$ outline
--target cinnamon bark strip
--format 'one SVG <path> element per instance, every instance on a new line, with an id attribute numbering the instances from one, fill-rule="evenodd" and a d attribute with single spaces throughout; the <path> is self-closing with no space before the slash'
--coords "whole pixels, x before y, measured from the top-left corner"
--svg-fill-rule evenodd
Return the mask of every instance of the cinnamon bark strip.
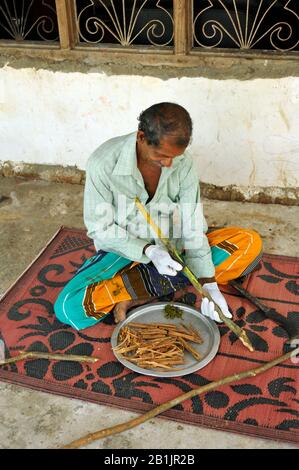
<path id="1" fill-rule="evenodd" d="M 202 355 L 189 344 L 182 338 L 181 337 L 181 341 L 186 350 L 188 350 L 197 361 L 200 361 L 202 359 Z"/>
<path id="2" fill-rule="evenodd" d="M 171 336 L 174 336 L 186 339 L 187 340 L 195 342 L 201 344 L 202 341 L 201 341 L 197 338 L 192 335 L 187 335 L 187 334 L 176 331 L 172 332 L 169 332 L 170 337 Z"/>

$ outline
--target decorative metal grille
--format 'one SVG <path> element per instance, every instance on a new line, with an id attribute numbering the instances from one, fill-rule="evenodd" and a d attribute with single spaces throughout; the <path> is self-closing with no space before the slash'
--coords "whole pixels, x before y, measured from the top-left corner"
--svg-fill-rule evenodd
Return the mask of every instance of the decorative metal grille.
<path id="1" fill-rule="evenodd" d="M 164 46 L 173 46 L 173 0 L 77 0 L 77 13 L 80 41 L 95 44 L 103 43 L 110 44 L 118 44 L 122 46 L 139 45 Z"/>
<path id="2" fill-rule="evenodd" d="M 299 0 L 294 0 L 193 0 L 193 43 L 194 47 L 211 48 L 230 48 L 273 50 L 284 51 L 299 50 Z"/>
<path id="3" fill-rule="evenodd" d="M 58 29 L 55 0 L 0 0 L 0 39 L 11 39 L 17 41 L 31 40 L 32 41 L 58 41 Z"/>

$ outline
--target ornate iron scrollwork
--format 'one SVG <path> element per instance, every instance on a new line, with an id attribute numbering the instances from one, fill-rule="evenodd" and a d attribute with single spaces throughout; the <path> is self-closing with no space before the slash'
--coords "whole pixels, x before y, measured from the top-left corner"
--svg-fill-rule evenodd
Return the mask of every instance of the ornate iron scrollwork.
<path id="1" fill-rule="evenodd" d="M 59 41 L 57 19 L 55 4 L 55 0 L 0 0 L 0 39 L 13 39 L 16 41 L 32 40 L 45 41 Z"/>
<path id="2" fill-rule="evenodd" d="M 193 30 L 194 46 L 199 46 L 203 48 L 213 48 L 217 47 L 224 48 L 257 49 L 285 51 L 291 51 L 299 48 L 299 2 L 294 0 L 193 0 L 194 13 L 193 18 Z"/>
<path id="3" fill-rule="evenodd" d="M 77 0 L 78 20 L 78 28 L 81 41 L 95 44 L 102 43 L 119 44 L 123 46 L 129 46 L 138 44 L 160 46 L 166 46 L 171 44 L 173 40 L 173 31 L 172 0 Z"/>

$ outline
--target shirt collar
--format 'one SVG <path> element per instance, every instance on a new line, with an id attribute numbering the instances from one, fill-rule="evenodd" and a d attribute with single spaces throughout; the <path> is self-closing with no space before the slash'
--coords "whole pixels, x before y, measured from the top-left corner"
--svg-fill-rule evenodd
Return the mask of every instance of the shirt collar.
<path id="1" fill-rule="evenodd" d="M 137 165 L 136 150 L 136 146 L 137 132 L 133 132 L 127 136 L 126 140 L 122 148 L 117 162 L 115 166 L 112 174 L 120 176 L 125 175 L 137 175 Z"/>

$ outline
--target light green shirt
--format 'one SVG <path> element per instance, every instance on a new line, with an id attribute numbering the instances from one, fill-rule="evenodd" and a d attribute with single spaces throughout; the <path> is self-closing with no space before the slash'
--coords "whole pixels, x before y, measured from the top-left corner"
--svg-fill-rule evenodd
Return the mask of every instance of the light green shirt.
<path id="1" fill-rule="evenodd" d="M 153 198 L 148 202 L 149 196 L 146 190 L 142 176 L 137 166 L 136 147 L 136 132 L 110 139 L 95 150 L 88 160 L 86 170 L 86 180 L 84 196 L 84 221 L 88 231 L 88 235 L 93 239 L 96 249 L 116 253 L 131 260 L 143 263 L 151 262 L 142 252 L 146 244 L 153 243 L 159 244 L 159 240 L 134 203 L 135 197 L 139 198 L 152 217 L 159 225 L 164 233 L 184 256 L 186 263 L 197 277 L 212 277 L 216 273 L 212 260 L 210 247 L 206 236 L 207 226 L 200 201 L 199 179 L 194 166 L 192 158 L 187 152 L 174 158 L 171 168 L 163 167 L 157 189 Z"/>

